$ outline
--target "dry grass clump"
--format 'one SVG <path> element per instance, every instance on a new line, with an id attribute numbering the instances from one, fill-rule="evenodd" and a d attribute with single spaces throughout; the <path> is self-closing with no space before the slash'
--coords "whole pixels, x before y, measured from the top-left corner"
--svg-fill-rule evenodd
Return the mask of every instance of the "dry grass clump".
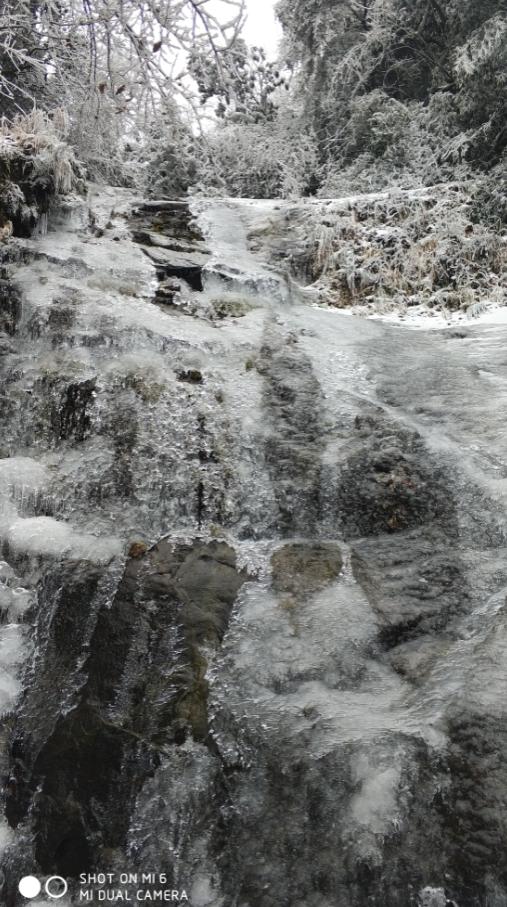
<path id="1" fill-rule="evenodd" d="M 25 163 L 25 168 L 31 170 L 33 178 L 50 179 L 56 193 L 66 193 L 72 190 L 75 181 L 77 163 L 72 150 L 65 140 L 68 127 L 66 115 L 63 110 L 55 110 L 51 116 L 43 111 L 35 109 L 30 113 L 16 116 L 13 121 L 0 120 L 0 161 L 8 168 L 12 161 L 22 156 Z"/>
<path id="2" fill-rule="evenodd" d="M 506 305 L 507 237 L 505 232 L 480 221 L 476 216 L 475 196 L 477 184 L 450 184 L 428 189 L 386 192 L 329 201 L 312 202 L 302 211 L 296 229 L 303 240 L 294 262 L 296 272 L 305 275 L 319 293 L 322 302 L 339 307 L 366 305 L 384 311 L 420 304 L 445 311 L 464 311 L 474 316 L 489 303 Z"/>

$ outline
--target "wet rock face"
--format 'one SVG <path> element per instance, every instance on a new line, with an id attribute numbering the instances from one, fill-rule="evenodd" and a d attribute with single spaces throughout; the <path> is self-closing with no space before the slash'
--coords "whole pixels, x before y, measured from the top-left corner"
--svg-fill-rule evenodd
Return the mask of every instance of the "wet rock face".
<path id="1" fill-rule="evenodd" d="M 68 386 L 62 396 L 60 404 L 53 417 L 53 423 L 55 434 L 59 440 L 68 440 L 73 437 L 77 442 L 82 442 L 90 431 L 91 419 L 88 410 L 93 403 L 96 382 L 93 378 L 79 383 L 73 383 Z"/>
<path id="2" fill-rule="evenodd" d="M 495 903 L 495 886 L 507 888 L 507 868 L 505 860 L 506 831 L 503 819 L 507 805 L 507 766 L 504 758 L 506 735 L 504 718 L 479 714 L 472 708 L 465 708 L 459 713 L 452 716 L 450 723 L 450 744 L 447 765 L 449 783 L 444 790 L 438 807 L 444 832 L 446 854 L 451 878 L 461 879 L 461 885 L 451 884 L 450 893 L 459 905 Z M 498 893 L 498 903 L 502 904 L 502 895 Z"/>
<path id="3" fill-rule="evenodd" d="M 4 553 L 15 569 L 5 599 L 0 567 L 0 602 L 6 622 L 19 590 L 16 570 L 38 584 L 25 618 L 34 651 L 28 655 L 23 696 L 7 720 L 6 816 L 16 830 L 15 857 L 6 855 L 7 907 L 20 907 L 15 881 L 27 871 L 75 876 L 86 870 L 165 871 L 172 884 L 196 889 L 190 894 L 197 907 L 504 907 L 503 613 L 506 582 L 502 448 L 488 460 L 483 490 L 457 477 L 456 438 L 471 453 L 484 400 L 484 346 L 479 357 L 471 408 L 458 395 L 447 441 L 441 342 L 300 304 L 285 283 L 264 266 L 259 272 L 243 241 L 255 205 L 200 202 L 218 220 L 217 272 L 205 271 L 203 293 L 166 269 L 210 260 L 185 201 L 141 204 L 133 218 L 136 245 L 131 245 L 124 216 L 91 218 L 91 232 L 66 234 L 28 244 L 41 256 L 18 278 L 24 296 L 7 291 L 1 342 L 7 355 L 1 399 L 4 457 L 0 477 L 25 518 L 49 514 L 65 525 L 61 554 L 27 555 L 33 524 L 19 524 Z M 451 350 L 444 385 L 451 398 L 464 369 L 453 375 Z M 259 568 L 259 583 L 238 567 L 235 551 Z M 483 508 L 485 484 L 499 491 L 496 509 Z M 111 561 L 99 555 L 113 532 L 120 542 Z M 506 418 L 490 423 L 487 445 L 501 434 Z M 209 540 L 227 529 L 229 544 Z"/>
<path id="4" fill-rule="evenodd" d="M 279 512 L 277 530 L 284 536 L 300 533 L 307 535 L 315 532 L 320 513 L 321 459 L 323 448 L 322 411 L 322 392 L 309 359 L 299 350 L 295 336 L 285 336 L 272 328 L 267 333 L 256 368 L 264 379 L 263 405 L 268 427 L 265 443 L 265 461 L 273 481 Z"/>
<path id="5" fill-rule="evenodd" d="M 199 292 L 203 291 L 202 272 L 209 259 L 209 253 L 202 241 L 203 237 L 191 213 L 188 203 L 180 200 L 143 201 L 135 211 L 132 219 L 133 237 L 141 246 L 145 254 L 153 262 L 160 285 L 157 294 L 159 301 L 172 303 L 175 294 L 169 289 L 177 279 L 185 281 L 191 289 Z"/>
<path id="6" fill-rule="evenodd" d="M 10 279 L 0 279 L 0 336 L 3 334 L 10 336 L 14 335 L 21 317 L 22 309 L 21 295 L 18 290 L 13 284 Z"/>
<path id="7" fill-rule="evenodd" d="M 338 512 L 346 539 L 404 531 L 432 522 L 437 522 L 449 527 L 453 518 L 453 507 L 449 498 L 448 485 L 418 435 L 404 430 L 392 423 L 381 413 L 356 417 L 352 442 L 356 448 L 349 456 L 341 472 L 338 499 Z"/>
<path id="8" fill-rule="evenodd" d="M 442 634 L 453 620 L 468 611 L 471 605 L 465 570 L 456 549 L 457 526 L 454 501 L 448 478 L 429 453 L 420 436 L 397 425 L 380 411 L 356 417 L 349 453 L 340 472 L 337 499 L 338 518 L 345 538 L 351 540 L 351 563 L 354 577 L 363 589 L 380 620 L 379 643 L 387 650 L 393 650 L 391 662 L 395 668 L 415 682 L 433 657 L 445 649 L 445 637 L 435 646 L 435 634 Z"/>
<path id="9" fill-rule="evenodd" d="M 20 153 L 11 157 L 9 161 L 0 160 L 0 213 L 2 220 L 9 219 L 13 226 L 15 236 L 30 237 L 40 216 L 48 212 L 55 193 L 54 182 L 51 177 L 37 171 L 34 158 L 27 154 Z"/>
<path id="10" fill-rule="evenodd" d="M 203 239 L 202 234 L 196 221 L 191 212 L 188 201 L 180 199 L 171 200 L 167 199 L 153 199 L 139 202 L 134 209 L 131 218 L 133 236 L 136 241 L 153 241 L 153 236 L 161 236 L 160 245 L 168 248 L 170 236 L 178 243 L 185 242 L 194 243 Z"/>
<path id="11" fill-rule="evenodd" d="M 101 849 L 118 847 L 124 843 L 136 794 L 158 765 L 162 754 L 190 739 L 209 747 L 205 648 L 207 652 L 220 646 L 235 599 L 248 574 L 237 568 L 234 550 L 222 542 L 178 545 L 163 540 L 149 551 L 135 545 L 111 605 L 102 604 L 94 615 L 94 597 L 101 574 L 80 569 L 75 581 L 59 592 L 50 617 L 40 629 L 43 655 L 26 696 L 22 718 L 11 750 L 16 781 L 6 815 L 15 827 L 28 816 L 36 839 L 35 856 L 42 871 L 73 876 L 100 862 Z M 69 697 L 64 713 L 58 708 L 63 687 Z M 55 705 L 53 723 L 50 719 L 46 698 Z M 81 679 L 73 693 L 69 679 Z"/>
<path id="12" fill-rule="evenodd" d="M 463 564 L 445 535 L 428 528 L 404 534 L 397 545 L 387 536 L 356 542 L 352 549 L 352 566 L 355 577 L 361 585 L 382 621 L 380 636 L 383 645 L 389 648 L 428 633 L 441 633 L 453 618 L 467 611 L 470 606 L 469 591 Z"/>
<path id="13" fill-rule="evenodd" d="M 102 572 L 88 564 L 62 561 L 59 565 L 53 563 L 38 588 L 38 606 L 33 618 L 36 622 L 34 643 L 36 654 L 23 698 L 23 719 L 20 730 L 16 730 L 12 746 L 13 765 L 17 783 L 6 803 L 6 814 L 12 826 L 16 826 L 25 816 L 33 794 L 29 779 L 29 760 L 37 758 L 37 753 L 59 716 L 63 697 L 71 685 L 78 660 L 84 648 L 89 642 L 93 617 L 93 603 L 100 584 Z"/>
<path id="14" fill-rule="evenodd" d="M 272 578 L 273 588 L 280 593 L 289 593 L 298 597 L 304 597 L 313 594 L 331 582 L 339 576 L 343 565 L 341 550 L 337 544 L 313 543 L 294 543 L 285 545 L 274 553 L 271 558 Z"/>

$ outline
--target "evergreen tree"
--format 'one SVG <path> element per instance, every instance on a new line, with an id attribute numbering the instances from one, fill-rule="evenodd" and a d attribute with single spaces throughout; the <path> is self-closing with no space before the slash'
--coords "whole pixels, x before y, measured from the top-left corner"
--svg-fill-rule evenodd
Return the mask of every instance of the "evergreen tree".
<path id="1" fill-rule="evenodd" d="M 217 100 L 216 113 L 218 117 L 238 123 L 258 123 L 274 120 L 276 113 L 276 90 L 289 85 L 287 75 L 281 71 L 280 65 L 276 62 L 267 61 L 265 50 L 260 47 L 248 47 L 244 40 L 240 39 L 220 53 L 215 55 L 209 47 L 200 51 L 196 49 L 190 55 L 189 70 L 196 81 L 203 104 L 214 98 Z"/>
<path id="2" fill-rule="evenodd" d="M 503 0 L 360 0 L 279 0 L 277 8 L 284 29 L 286 57 L 296 69 L 296 81 L 310 122 L 316 131 L 322 162 L 344 164 L 355 161 L 362 152 L 378 160 L 397 142 L 405 146 L 411 130 L 415 142 L 414 157 L 419 167 L 421 138 L 427 145 L 428 160 L 440 145 L 439 160 L 489 165 L 499 160 L 507 144 L 506 113 L 506 86 L 507 8 Z M 420 128 L 413 129 L 414 119 Z"/>

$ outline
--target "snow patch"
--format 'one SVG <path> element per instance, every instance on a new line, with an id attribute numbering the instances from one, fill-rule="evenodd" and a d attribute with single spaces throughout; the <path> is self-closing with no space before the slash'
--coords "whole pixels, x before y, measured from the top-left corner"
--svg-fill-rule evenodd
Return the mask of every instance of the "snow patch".
<path id="1" fill-rule="evenodd" d="M 421 891 L 419 895 L 419 903 L 420 907 L 447 907 L 448 901 L 445 892 L 443 888 L 433 888 L 429 886 Z"/>
<path id="2" fill-rule="evenodd" d="M 392 825 L 397 813 L 397 793 L 400 781 L 400 768 L 398 763 L 380 769 L 376 766 L 372 766 L 367 756 L 361 755 L 354 768 L 355 781 L 361 783 L 360 791 L 353 798 L 351 802 L 351 812 L 353 820 L 358 824 L 366 827 L 375 834 L 385 834 Z"/>
<path id="3" fill-rule="evenodd" d="M 10 827 L 4 819 L 0 819 L 0 856 L 4 856 L 3 855 L 6 849 L 9 846 L 14 842 L 15 838 L 15 834 L 14 830 Z"/>
<path id="4" fill-rule="evenodd" d="M 15 487 L 25 487 L 31 490 L 38 490 L 45 487 L 49 484 L 50 478 L 48 470 L 42 465 L 30 458 L 26 457 L 13 457 L 0 460 L 0 484 Z"/>
<path id="5" fill-rule="evenodd" d="M 3 667 L 11 667 L 19 665 L 24 658 L 25 648 L 25 643 L 22 628 L 17 624 L 8 624 L 0 628 L 0 665 Z"/>
<path id="6" fill-rule="evenodd" d="M 6 537 L 9 546 L 16 552 L 37 556 L 42 555 L 57 557 L 66 557 L 77 560 L 86 560 L 99 565 L 108 563 L 121 553 L 122 547 L 120 541 L 114 538 L 103 539 L 93 535 L 77 533 L 67 524 L 48 517 L 37 517 L 15 520 L 8 529 Z"/>

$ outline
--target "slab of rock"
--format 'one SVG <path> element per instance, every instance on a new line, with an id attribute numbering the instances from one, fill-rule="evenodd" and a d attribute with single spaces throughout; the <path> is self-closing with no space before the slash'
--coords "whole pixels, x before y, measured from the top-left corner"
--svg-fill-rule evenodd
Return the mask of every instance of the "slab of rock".
<path id="1" fill-rule="evenodd" d="M 202 242 L 204 238 L 189 207 L 188 201 L 180 199 L 178 200 L 148 200 L 137 203 L 132 212 L 130 220 L 131 226 L 137 231 L 152 232 L 170 237 L 177 237 L 180 242 L 184 240 L 189 243 Z"/>
<path id="2" fill-rule="evenodd" d="M 181 284 L 177 278 L 169 277 L 159 282 L 155 294 L 155 298 L 158 303 L 165 305 L 174 305 L 176 297 L 178 297 L 181 292 Z"/>
<path id="3" fill-rule="evenodd" d="M 142 250 L 152 261 L 165 267 L 169 270 L 177 271 L 190 268 L 200 270 L 207 264 L 208 256 L 198 251 L 190 253 L 159 247 L 152 247 L 142 246 Z"/>
<path id="4" fill-rule="evenodd" d="M 434 522 L 446 528 L 450 534 L 454 531 L 455 509 L 445 476 L 417 433 L 406 429 L 390 419 L 381 410 L 356 417 L 354 436 L 351 440 L 350 453 L 341 471 L 337 500 L 338 514 L 344 537 L 348 539 L 407 531 Z"/>
<path id="5" fill-rule="evenodd" d="M 147 200 L 143 200 L 136 203 L 136 208 L 141 211 L 151 212 L 158 211 L 189 210 L 188 202 L 183 199 L 158 199 L 149 199 Z"/>
<path id="6" fill-rule="evenodd" d="M 153 247 L 141 246 L 143 251 L 155 265 L 159 275 L 184 279 L 194 290 L 202 291 L 203 287 L 202 280 L 202 271 L 208 260 L 208 256 L 200 252 L 189 253 L 171 250 L 159 247 Z"/>
<path id="7" fill-rule="evenodd" d="M 416 685 L 422 684 L 427 677 L 428 670 L 437 659 L 445 655 L 451 644 L 451 640 L 446 635 L 435 637 L 428 634 L 401 644 L 389 651 L 389 662 L 398 673 L 406 677 Z"/>
<path id="8" fill-rule="evenodd" d="M 180 239 L 157 232 L 153 232 L 148 230 L 133 230 L 133 237 L 136 242 L 144 246 L 160 248 L 191 254 L 195 252 L 210 256 L 211 253 L 208 251 L 204 243 L 198 242 L 193 243 L 187 242 L 182 242 Z"/>
<path id="9" fill-rule="evenodd" d="M 287 544 L 275 551 L 271 559 L 273 588 L 278 592 L 289 593 L 297 597 L 313 594 L 332 582 L 339 576 L 342 569 L 342 554 L 338 545 L 331 543 L 309 542 Z"/>
<path id="10" fill-rule="evenodd" d="M 439 633 L 445 629 L 452 618 L 466 610 L 470 604 L 466 572 L 454 547 L 450 546 L 444 534 L 430 527 L 401 534 L 396 538 L 388 535 L 358 541 L 352 548 L 352 569 L 355 576 L 381 620 L 380 638 L 388 649 L 427 633 Z"/>
<path id="11" fill-rule="evenodd" d="M 100 864 L 105 850 L 124 845 L 135 798 L 145 781 L 160 763 L 160 755 L 184 743 L 187 737 L 215 752 L 208 728 L 207 652 L 218 647 L 226 631 L 235 599 L 248 574 L 237 567 L 235 551 L 223 542 L 175 544 L 165 539 L 148 551 L 142 542 L 133 543 L 115 598 L 93 615 L 92 604 L 101 572 L 89 570 L 51 598 L 52 613 L 46 657 L 41 659 L 36 677 L 25 697 L 23 717 L 12 750 L 11 770 L 13 793 L 6 812 L 12 825 L 29 820 L 36 840 L 35 858 L 42 871 L 72 876 Z M 61 711 L 60 691 L 79 669 L 80 682 Z M 56 713 L 49 721 L 47 701 L 54 702 Z M 54 577 L 48 596 L 61 584 L 61 577 Z"/>

